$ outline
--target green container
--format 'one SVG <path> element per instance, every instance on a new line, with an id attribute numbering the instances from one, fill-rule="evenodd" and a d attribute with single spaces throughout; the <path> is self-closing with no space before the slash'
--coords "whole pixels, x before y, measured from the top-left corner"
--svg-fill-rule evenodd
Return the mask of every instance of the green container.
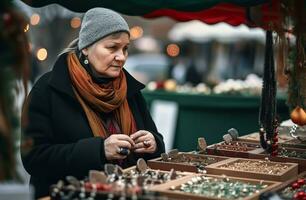
<path id="1" fill-rule="evenodd" d="M 153 100 L 162 100 L 174 102 L 178 103 L 178 113 L 173 148 L 177 148 L 181 151 L 190 151 L 196 149 L 198 137 L 205 137 L 208 144 L 213 144 L 222 141 L 222 136 L 231 128 L 236 128 L 239 132 L 240 136 L 258 131 L 258 119 L 259 113 L 260 97 L 256 96 L 245 96 L 223 95 L 211 95 L 193 94 L 179 93 L 160 91 L 144 91 L 143 94 L 149 106 L 150 107 Z M 287 106 L 285 97 L 277 97 L 277 113 L 281 121 L 289 118 L 289 111 Z"/>

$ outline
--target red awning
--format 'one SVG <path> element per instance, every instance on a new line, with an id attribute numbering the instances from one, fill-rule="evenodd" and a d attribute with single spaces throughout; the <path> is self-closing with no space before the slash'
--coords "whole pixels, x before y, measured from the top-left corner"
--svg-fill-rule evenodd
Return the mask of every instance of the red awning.
<path id="1" fill-rule="evenodd" d="M 167 16 L 176 20 L 180 21 L 199 20 L 208 24 L 213 24 L 221 22 L 225 22 L 231 25 L 236 26 L 241 24 L 245 24 L 252 27 L 259 26 L 264 28 L 268 28 L 270 23 L 278 23 L 280 20 L 280 8 L 279 1 L 273 0 L 272 3 L 268 3 L 254 7 L 246 8 L 244 7 L 226 3 L 219 4 L 211 8 L 205 10 L 194 12 L 188 12 L 180 11 L 169 9 L 160 9 L 152 12 L 143 16 L 143 17 L 148 18 L 154 18 L 158 17 Z"/>

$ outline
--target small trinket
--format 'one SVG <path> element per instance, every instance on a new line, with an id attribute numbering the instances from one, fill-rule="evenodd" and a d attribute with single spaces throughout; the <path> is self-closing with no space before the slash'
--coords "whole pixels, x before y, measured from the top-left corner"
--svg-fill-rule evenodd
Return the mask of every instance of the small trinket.
<path id="1" fill-rule="evenodd" d="M 107 175 L 110 175 L 115 173 L 115 167 L 116 169 L 115 165 L 107 163 L 104 165 L 104 170 Z"/>
<path id="2" fill-rule="evenodd" d="M 137 170 L 141 173 L 144 173 L 147 169 L 148 167 L 145 160 L 141 158 L 137 160 L 137 165 L 136 166 Z"/>
<path id="3" fill-rule="evenodd" d="M 223 138 L 224 142 L 228 144 L 232 142 L 233 140 L 233 139 L 230 134 L 225 134 L 224 136 L 223 134 Z"/>
<path id="4" fill-rule="evenodd" d="M 115 172 L 118 176 L 122 176 L 123 174 L 123 170 L 120 166 L 116 165 Z"/>
<path id="5" fill-rule="evenodd" d="M 172 180 L 176 179 L 177 175 L 176 171 L 173 169 L 172 168 L 169 174 L 170 180 Z"/>
<path id="6" fill-rule="evenodd" d="M 198 139 L 198 150 L 201 152 L 206 151 L 207 144 L 205 138 L 201 137 L 199 138 Z"/>
<path id="7" fill-rule="evenodd" d="M 231 135 L 232 139 L 235 141 L 238 139 L 239 135 L 238 131 L 234 128 L 232 128 L 228 130 L 228 134 Z"/>
<path id="8" fill-rule="evenodd" d="M 56 185 L 57 188 L 61 189 L 64 185 L 64 181 L 60 180 L 59 180 Z"/>
<path id="9" fill-rule="evenodd" d="M 168 161 L 169 157 L 167 153 L 163 153 L 162 152 L 161 157 L 163 161 Z"/>
<path id="10" fill-rule="evenodd" d="M 73 185 L 77 188 L 81 187 L 81 184 L 80 183 L 75 177 L 71 176 L 67 176 L 66 179 L 69 184 Z"/>
<path id="11" fill-rule="evenodd" d="M 89 182 L 92 183 L 106 183 L 107 177 L 104 172 L 99 171 L 95 170 L 90 170 L 89 173 Z"/>
<path id="12" fill-rule="evenodd" d="M 137 177 L 136 180 L 138 186 L 142 187 L 144 184 L 146 177 L 141 175 Z"/>
<path id="13" fill-rule="evenodd" d="M 168 152 L 168 156 L 171 158 L 175 158 L 178 154 L 179 153 L 178 149 L 173 149 Z"/>

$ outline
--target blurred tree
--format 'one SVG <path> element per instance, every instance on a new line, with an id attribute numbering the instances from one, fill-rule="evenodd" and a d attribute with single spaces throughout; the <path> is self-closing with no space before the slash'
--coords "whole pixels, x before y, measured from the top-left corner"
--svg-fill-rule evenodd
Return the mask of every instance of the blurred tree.
<path id="1" fill-rule="evenodd" d="M 1 14 L 0 23 L 0 77 L 0 181 L 15 180 L 18 178 L 15 168 L 14 140 L 17 136 L 16 130 L 19 126 L 17 114 L 14 110 L 14 89 L 16 89 L 16 80 L 22 77 L 24 85 L 24 90 L 27 91 L 26 84 L 27 78 L 29 75 L 29 64 L 28 59 L 29 51 L 27 39 L 25 33 L 26 22 L 20 12 L 14 8 L 10 0 L 2 0 L 0 3 L 0 16 Z"/>

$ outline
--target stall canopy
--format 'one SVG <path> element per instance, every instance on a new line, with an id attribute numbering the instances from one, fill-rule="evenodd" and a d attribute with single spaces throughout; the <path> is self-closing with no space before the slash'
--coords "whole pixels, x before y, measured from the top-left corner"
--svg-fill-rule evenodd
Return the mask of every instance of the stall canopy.
<path id="1" fill-rule="evenodd" d="M 277 21 L 279 18 L 279 12 L 280 4 L 278 0 L 200 0 L 124 0 L 126 1 L 118 0 L 92 0 L 88 1 L 80 0 L 23 0 L 24 2 L 33 7 L 40 7 L 54 3 L 59 4 L 75 12 L 84 12 L 93 7 L 103 7 L 115 10 L 123 14 L 135 16 L 142 16 L 146 18 L 154 18 L 163 16 L 167 16 L 179 21 L 199 20 L 208 24 L 212 24 L 220 22 L 225 22 L 231 25 L 236 25 L 245 24 L 249 26 L 256 26 L 267 27 L 268 22 Z"/>
<path id="2" fill-rule="evenodd" d="M 217 24 L 212 25 L 208 25 L 199 21 L 194 20 L 189 22 L 176 23 L 169 32 L 168 35 L 169 39 L 173 41 L 181 41 L 188 40 L 196 42 L 205 42 L 209 41 L 214 40 L 224 43 L 235 42 L 242 40 L 252 40 L 257 41 L 263 43 L 265 42 L 265 32 L 260 28 L 249 28 L 243 24 L 236 27 L 230 25 L 222 22 Z M 195 31 L 189 31 L 191 30 L 197 30 Z"/>

